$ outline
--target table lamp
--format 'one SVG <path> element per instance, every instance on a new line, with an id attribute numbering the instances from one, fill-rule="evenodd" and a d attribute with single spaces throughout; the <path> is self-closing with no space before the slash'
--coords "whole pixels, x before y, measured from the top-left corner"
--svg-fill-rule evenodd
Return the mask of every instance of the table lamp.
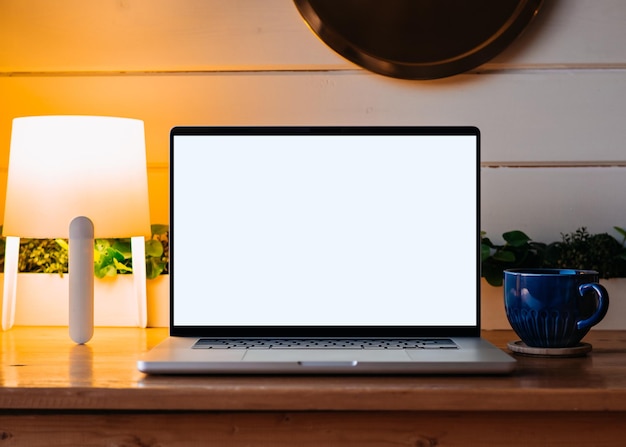
<path id="1" fill-rule="evenodd" d="M 144 129 L 142 121 L 124 118 L 87 116 L 38 116 L 13 119 L 9 160 L 3 234 L 6 238 L 4 286 L 2 321 L 3 330 L 10 329 L 14 322 L 17 272 L 20 237 L 35 238 L 69 238 L 69 330 L 71 338 L 78 343 L 85 343 L 91 338 L 93 331 L 93 271 L 94 237 L 103 238 L 130 237 L 133 262 L 134 288 L 139 314 L 138 327 L 147 326 L 145 254 L 145 237 L 150 237 L 150 225 Z"/>

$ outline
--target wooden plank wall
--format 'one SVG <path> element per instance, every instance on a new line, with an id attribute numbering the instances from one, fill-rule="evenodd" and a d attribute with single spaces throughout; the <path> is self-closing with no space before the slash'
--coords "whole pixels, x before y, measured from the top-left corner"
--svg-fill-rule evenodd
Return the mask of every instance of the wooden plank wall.
<path id="1" fill-rule="evenodd" d="M 153 222 L 167 222 L 167 167 L 168 129 L 177 124 L 349 124 L 368 125 L 450 124 L 479 126 L 483 133 L 483 229 L 493 236 L 517 227 L 539 240 L 557 240 L 560 233 L 585 225 L 592 231 L 610 231 L 613 225 L 626 226 L 625 186 L 626 152 L 626 3 L 620 0 L 545 0 L 544 7 L 526 32 L 500 56 L 470 73 L 433 81 L 403 81 L 372 74 L 342 59 L 318 40 L 303 22 L 290 0 L 55 0 L 1 0 L 0 9 L 0 211 L 3 204 L 11 121 L 16 116 L 51 114 L 89 114 L 127 116 L 145 120 Z"/>

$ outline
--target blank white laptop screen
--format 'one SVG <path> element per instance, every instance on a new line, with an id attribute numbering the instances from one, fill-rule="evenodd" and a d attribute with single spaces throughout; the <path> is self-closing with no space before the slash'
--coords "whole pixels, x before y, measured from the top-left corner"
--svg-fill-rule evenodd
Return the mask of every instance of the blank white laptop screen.
<path id="1" fill-rule="evenodd" d="M 172 192 L 173 326 L 445 326 L 468 327 L 477 325 L 477 279 L 478 197 L 477 135 L 174 135 L 171 169 Z"/>

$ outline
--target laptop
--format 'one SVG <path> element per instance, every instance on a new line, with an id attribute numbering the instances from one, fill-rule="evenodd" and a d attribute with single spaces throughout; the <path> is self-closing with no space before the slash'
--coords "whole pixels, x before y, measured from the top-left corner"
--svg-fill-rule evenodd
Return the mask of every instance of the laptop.
<path id="1" fill-rule="evenodd" d="M 151 374 L 496 374 L 512 372 L 516 360 L 480 337 L 480 318 L 479 130 L 473 127 L 175 127 L 170 134 L 170 304 L 170 336 L 138 360 L 138 370 Z"/>

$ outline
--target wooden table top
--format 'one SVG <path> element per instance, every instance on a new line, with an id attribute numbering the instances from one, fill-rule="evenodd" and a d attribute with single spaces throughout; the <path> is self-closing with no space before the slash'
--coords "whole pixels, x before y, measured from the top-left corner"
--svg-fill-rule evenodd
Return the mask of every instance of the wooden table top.
<path id="1" fill-rule="evenodd" d="M 582 358 L 537 358 L 517 356 L 519 366 L 510 376 L 147 376 L 136 370 L 136 361 L 139 356 L 167 336 L 167 329 L 96 328 L 94 338 L 86 345 L 76 345 L 69 339 L 67 328 L 17 327 L 0 334 L 0 410 L 15 409 L 167 410 L 180 411 L 210 410 L 295 411 L 315 410 L 514 411 L 626 411 L 626 331 L 593 331 L 584 339 L 593 345 L 593 352 Z M 512 331 L 485 331 L 484 337 L 502 349 L 516 336 Z"/>

